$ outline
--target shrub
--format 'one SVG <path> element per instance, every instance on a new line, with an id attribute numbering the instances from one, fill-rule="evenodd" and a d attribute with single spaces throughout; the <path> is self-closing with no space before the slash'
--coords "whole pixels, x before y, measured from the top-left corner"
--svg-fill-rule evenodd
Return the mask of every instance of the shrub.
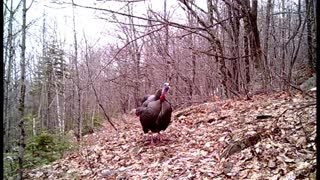
<path id="1" fill-rule="evenodd" d="M 61 158 L 66 150 L 72 150 L 72 148 L 77 148 L 77 146 L 71 145 L 71 141 L 69 136 L 64 136 L 57 134 L 50 134 L 46 132 L 43 132 L 35 136 L 29 137 L 27 140 L 25 152 L 24 157 L 24 168 L 32 168 L 46 164 L 50 163 Z M 4 153 L 4 171 L 5 179 L 15 179 L 16 169 L 17 171 L 18 157 L 18 147 L 15 147 L 11 153 Z"/>

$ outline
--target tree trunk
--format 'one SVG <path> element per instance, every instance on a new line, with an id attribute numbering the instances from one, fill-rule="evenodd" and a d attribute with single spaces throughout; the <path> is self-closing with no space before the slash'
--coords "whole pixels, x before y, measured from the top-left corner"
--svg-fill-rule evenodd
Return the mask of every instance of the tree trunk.
<path id="1" fill-rule="evenodd" d="M 134 87 L 134 94 L 133 92 L 135 102 L 135 106 L 138 107 L 140 104 L 140 79 L 141 75 L 140 64 L 140 57 L 141 59 L 140 49 L 137 40 L 137 35 L 136 28 L 134 24 L 133 18 L 134 17 L 130 16 L 128 18 L 130 26 L 130 31 L 128 35 L 127 34 L 128 40 L 129 41 L 130 41 L 129 38 L 130 38 L 135 41 L 133 41 L 131 46 L 130 47 L 131 50 L 130 51 L 132 60 L 134 63 L 135 72 Z M 131 15 L 133 15 L 132 4 L 129 4 L 127 5 L 128 9 L 128 13 Z"/>
<path id="2" fill-rule="evenodd" d="M 14 19 L 13 18 L 14 13 L 13 12 L 13 1 L 11 1 L 10 9 L 9 13 L 10 15 L 9 19 L 8 32 L 8 37 L 7 42 L 9 49 L 9 58 L 7 67 L 7 74 L 5 78 L 5 84 L 4 107 L 4 121 L 6 125 L 4 130 L 5 132 L 4 141 L 4 145 L 5 149 L 4 150 L 5 152 L 10 150 L 9 146 L 8 146 L 10 139 L 11 123 L 9 117 L 9 111 L 8 113 L 9 107 L 9 87 L 11 83 L 11 75 L 14 52 L 13 43 L 13 35 L 12 33 L 13 23 L 12 23 Z M 6 65 L 7 64 L 4 64 L 4 68 Z"/>
<path id="3" fill-rule="evenodd" d="M 48 101 L 49 93 L 49 82 L 48 84 L 49 78 L 49 76 L 46 71 L 45 76 L 45 78 L 47 78 L 41 87 L 40 102 L 38 113 L 39 120 L 41 121 L 41 129 L 48 128 L 47 121 L 48 123 L 49 115 L 49 99 Z M 46 41 L 45 37 L 46 33 L 46 18 L 44 11 L 43 13 L 44 17 L 43 21 L 42 34 L 42 55 L 44 63 L 47 63 L 45 58 L 46 56 Z M 42 108 L 42 98 L 43 100 L 44 108 L 43 113 L 41 108 L 41 106 Z M 47 68 L 46 66 L 45 68 Z"/>
<path id="4" fill-rule="evenodd" d="M 43 113 L 42 104 L 43 104 L 45 99 L 44 96 L 44 88 L 45 84 L 43 83 L 41 86 L 40 93 L 39 102 L 38 113 L 37 118 L 40 122 L 40 129 L 42 129 L 46 126 L 44 126 Z"/>
<path id="5" fill-rule="evenodd" d="M 62 124 L 60 106 L 59 93 L 60 95 L 58 84 L 58 79 L 56 74 L 56 70 L 54 68 L 54 63 L 52 63 L 53 74 L 54 78 L 55 90 L 56 108 L 57 118 L 58 123 L 59 133 L 62 133 L 63 132 L 62 128 L 63 130 Z"/>
<path id="6" fill-rule="evenodd" d="M 80 79 L 78 65 L 78 48 L 77 37 L 75 19 L 75 11 L 74 13 L 75 8 L 73 5 L 73 26 L 74 44 L 74 61 L 76 77 L 77 80 L 75 84 L 76 88 L 77 98 L 77 106 L 78 110 L 77 121 L 78 127 L 77 131 L 78 137 L 78 141 L 80 142 L 82 138 L 82 128 L 83 124 L 82 113 L 82 98 L 81 94 L 82 94 L 80 86 Z"/>
<path id="7" fill-rule="evenodd" d="M 300 50 L 301 45 L 302 37 L 305 31 L 306 24 L 308 20 L 307 17 L 302 23 L 301 5 L 301 0 L 298 0 L 298 12 L 297 10 L 298 16 L 298 26 L 296 30 L 296 34 L 298 34 L 300 30 L 300 36 L 298 36 L 298 40 L 296 48 L 293 48 L 288 69 L 287 81 L 290 83 L 291 83 L 292 73 L 292 71 L 298 57 L 298 54 Z"/>
<path id="8" fill-rule="evenodd" d="M 316 69 L 316 28 L 315 13 L 314 15 L 315 9 L 314 4 L 312 0 L 306 0 L 306 4 L 307 20 L 307 34 L 308 52 L 308 60 L 310 69 L 315 72 L 316 71 L 315 67 Z"/>
<path id="9" fill-rule="evenodd" d="M 33 136 L 36 136 L 36 118 L 32 118 L 32 132 Z"/>
<path id="10" fill-rule="evenodd" d="M 283 78 L 287 77 L 285 75 L 285 45 L 286 42 L 285 41 L 285 30 L 283 26 L 284 26 L 285 22 L 284 23 L 285 17 L 285 15 L 283 12 L 282 17 L 280 20 L 281 36 L 281 58 L 280 73 L 282 78 Z M 281 5 L 282 11 L 284 12 L 285 10 L 285 2 L 286 1 L 282 0 Z M 282 86 L 282 89 L 286 89 L 286 84 L 285 86 L 284 81 L 281 86 Z"/>
<path id="11" fill-rule="evenodd" d="M 244 52 L 245 60 L 244 58 L 245 66 L 245 91 L 247 95 L 250 90 L 251 90 L 250 84 L 251 84 L 250 68 L 250 64 L 249 47 L 249 37 L 250 32 L 248 28 L 245 28 L 244 32 L 244 36 L 243 40 L 244 40 L 243 44 L 244 48 Z M 244 26 L 247 27 L 246 23 L 248 23 L 248 22 L 245 18 L 244 21 Z"/>
<path id="12" fill-rule="evenodd" d="M 225 59 L 222 57 L 224 57 L 224 53 L 223 48 L 221 42 L 214 34 L 213 29 L 211 29 L 207 32 L 209 33 L 210 44 L 212 48 L 213 52 L 216 56 L 216 61 L 218 62 L 219 66 L 220 83 L 221 83 L 224 91 L 223 90 L 223 94 L 226 98 L 230 96 L 230 93 L 228 85 L 228 71 L 226 65 Z M 211 1 L 212 0 L 207 0 L 207 4 L 208 8 L 207 16 L 209 20 L 209 22 L 208 26 L 211 26 L 213 23 L 213 5 Z"/>
<path id="13" fill-rule="evenodd" d="M 240 57 L 239 48 L 239 40 L 240 22 L 239 13 L 237 9 L 228 4 L 227 3 L 228 13 L 230 20 L 231 31 L 229 31 L 229 36 L 232 42 L 231 47 L 231 53 L 233 58 L 237 58 L 231 62 L 231 66 L 232 72 L 231 77 L 229 78 L 231 82 L 230 87 L 233 92 L 239 92 L 240 90 L 240 65 L 239 61 L 240 61 L 239 55 Z"/>
<path id="14" fill-rule="evenodd" d="M 245 35 L 244 39 L 245 53 L 246 57 L 248 54 L 251 59 L 252 60 L 245 59 L 246 69 L 246 81 L 249 82 L 248 73 L 249 73 L 248 68 L 248 61 L 253 63 L 254 67 L 255 72 L 256 70 L 255 76 L 257 77 L 256 81 L 257 81 L 263 85 L 266 85 L 264 77 L 263 79 L 264 68 L 261 56 L 262 54 L 261 50 L 260 37 L 257 24 L 257 12 L 258 4 L 257 0 L 252 0 L 251 7 L 250 4 L 250 0 L 246 0 L 241 2 L 241 6 L 243 7 L 241 12 L 243 13 L 244 17 L 243 19 L 244 23 Z M 247 46 L 247 42 L 249 44 L 250 54 L 246 51 L 249 49 L 245 46 Z"/>
<path id="15" fill-rule="evenodd" d="M 218 63 L 219 63 L 220 68 L 219 68 L 221 79 L 221 83 L 224 90 L 224 91 L 223 95 L 227 98 L 230 97 L 230 93 L 229 88 L 227 84 L 228 80 L 228 71 L 226 67 L 225 59 L 223 58 L 224 56 L 223 49 L 220 41 L 218 40 L 212 40 L 216 43 L 212 44 L 213 47 L 217 46 L 217 49 L 216 54 L 221 57 L 220 58 L 218 57 L 216 58 Z"/>
<path id="16" fill-rule="evenodd" d="M 272 6 L 272 0 L 268 0 L 267 4 L 266 17 L 265 31 L 264 48 L 264 66 L 266 82 L 268 84 L 270 84 L 271 79 L 270 75 L 271 76 L 270 70 L 268 57 L 269 43 L 269 31 L 271 15 Z"/>
<path id="17" fill-rule="evenodd" d="M 23 173 L 24 153 L 26 144 L 25 143 L 26 134 L 24 125 L 24 121 L 25 101 L 26 86 L 25 84 L 26 66 L 25 61 L 26 37 L 26 14 L 27 10 L 26 5 L 26 0 L 23 0 L 22 19 L 22 28 L 21 57 L 20 63 L 21 69 L 21 76 L 20 85 L 21 85 L 20 89 L 19 110 L 20 114 L 19 115 L 20 122 L 19 123 L 20 135 L 19 140 L 19 144 L 18 165 L 18 173 L 17 179 L 19 180 L 23 179 Z"/>
<path id="18" fill-rule="evenodd" d="M 196 58 L 195 51 L 194 38 L 195 38 L 193 34 L 190 34 L 188 41 L 189 41 L 189 45 L 191 50 L 191 61 L 192 65 L 191 70 L 192 70 L 190 79 L 188 82 L 188 99 L 190 103 L 192 102 L 193 94 L 193 89 L 195 81 L 196 71 Z M 194 18 L 190 12 L 188 14 L 188 22 L 190 26 L 194 26 Z"/>
<path id="19" fill-rule="evenodd" d="M 263 69 L 263 65 L 261 57 L 261 52 L 260 39 L 259 32 L 257 24 L 257 10 L 258 4 L 257 0 L 252 0 L 252 6 L 250 10 L 250 22 L 252 30 L 253 36 L 251 42 L 252 40 L 252 45 L 251 50 L 252 48 L 252 54 L 254 55 L 256 64 L 257 64 L 258 68 L 258 70 L 262 71 Z"/>
<path id="20" fill-rule="evenodd" d="M 46 101 L 47 99 L 46 106 L 46 111 L 45 126 L 49 131 L 53 130 L 51 129 L 52 127 L 50 123 L 51 123 L 51 118 L 52 120 L 51 114 L 51 110 L 50 108 L 52 99 L 51 90 L 51 85 L 52 79 L 51 74 L 52 73 L 48 72 L 48 81 L 46 83 L 47 98 Z M 49 68 L 51 68 L 50 66 Z"/>
<path id="21" fill-rule="evenodd" d="M 169 55 L 169 26 L 167 23 L 165 26 L 165 39 L 164 54 L 163 56 L 165 60 L 166 65 L 165 74 L 166 77 L 165 80 L 166 81 L 170 82 L 172 78 L 171 61 Z M 167 20 L 168 20 L 167 5 L 167 0 L 164 0 L 164 19 Z"/>
<path id="22" fill-rule="evenodd" d="M 62 93 L 63 100 L 62 109 L 62 113 L 61 113 L 62 115 L 61 120 L 62 120 L 61 124 L 62 128 L 62 134 L 64 134 L 66 126 L 65 128 L 65 119 L 66 115 L 65 117 L 66 105 L 66 100 L 65 89 L 66 85 L 65 76 L 65 70 L 64 63 L 62 63 L 62 91 L 61 89 Z"/>

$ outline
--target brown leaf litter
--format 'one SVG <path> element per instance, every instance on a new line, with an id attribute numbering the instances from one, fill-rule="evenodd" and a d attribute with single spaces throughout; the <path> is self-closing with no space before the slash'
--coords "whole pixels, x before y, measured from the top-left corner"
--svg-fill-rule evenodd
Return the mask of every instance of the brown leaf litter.
<path id="1" fill-rule="evenodd" d="M 221 100 L 188 107 L 184 109 L 175 111 L 172 118 L 173 122 L 165 132 L 166 139 L 162 142 L 158 142 L 154 147 L 149 144 L 150 140 L 143 133 L 138 117 L 127 115 L 123 117 L 126 123 L 117 120 L 119 131 L 115 132 L 107 123 L 103 130 L 84 137 L 82 148 L 78 151 L 68 153 L 63 159 L 57 161 L 52 164 L 31 170 L 25 173 L 26 179 L 281 179 L 315 179 L 316 165 L 316 107 L 315 100 L 300 94 L 289 94 L 284 92 L 265 95 L 256 95 L 250 100 Z"/>

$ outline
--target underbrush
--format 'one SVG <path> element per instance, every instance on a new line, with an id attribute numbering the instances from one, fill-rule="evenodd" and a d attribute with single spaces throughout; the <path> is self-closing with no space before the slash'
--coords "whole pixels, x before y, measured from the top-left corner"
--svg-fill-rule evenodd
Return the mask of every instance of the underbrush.
<path id="1" fill-rule="evenodd" d="M 72 137 L 68 135 L 51 134 L 46 132 L 43 132 L 39 134 L 28 138 L 26 142 L 26 146 L 24 154 L 24 169 L 30 169 L 39 166 L 48 164 L 61 158 L 66 151 L 74 150 L 77 148 L 76 144 L 72 142 Z M 18 151 L 19 147 L 14 147 L 11 153 L 4 153 L 4 179 L 16 179 L 16 173 L 18 166 Z"/>

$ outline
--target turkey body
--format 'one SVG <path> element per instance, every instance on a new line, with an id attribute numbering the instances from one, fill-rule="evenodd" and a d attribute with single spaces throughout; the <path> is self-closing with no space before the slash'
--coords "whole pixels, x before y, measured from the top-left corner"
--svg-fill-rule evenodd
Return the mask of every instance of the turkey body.
<path id="1" fill-rule="evenodd" d="M 169 84 L 168 86 L 166 82 L 163 88 L 158 90 L 154 95 L 145 96 L 142 101 L 142 105 L 136 109 L 136 115 L 140 117 L 140 122 L 144 133 L 148 133 L 150 131 L 153 133 L 160 133 L 160 131 L 164 131 L 168 127 L 171 122 L 172 108 L 170 102 L 168 102 L 165 98 L 165 94 L 168 90 L 169 88 Z"/>
<path id="2" fill-rule="evenodd" d="M 158 127 L 160 132 L 162 129 L 162 131 L 166 130 L 166 129 L 169 125 L 171 122 L 172 108 L 170 103 L 166 100 L 163 102 L 162 103 L 162 107 L 160 112 L 159 117 L 156 122 L 156 123 Z"/>
<path id="3" fill-rule="evenodd" d="M 162 89 L 159 89 L 159 91 L 158 89 L 154 95 L 150 95 L 144 96 L 144 97 L 141 102 L 142 103 L 141 107 L 137 108 L 136 111 L 136 115 L 139 116 L 141 112 L 141 110 L 146 110 L 142 107 L 147 107 L 150 102 L 156 101 L 160 99 Z"/>
<path id="4" fill-rule="evenodd" d="M 146 133 L 150 130 L 151 132 L 156 133 L 160 132 L 162 129 L 164 132 L 171 122 L 171 118 L 172 110 L 171 104 L 166 100 L 165 99 L 162 103 L 160 99 L 157 99 L 159 100 L 149 102 L 146 107 L 141 107 L 139 108 L 140 112 L 140 122 L 142 126 L 144 133 Z"/>
<path id="5" fill-rule="evenodd" d="M 162 89 L 159 89 L 159 91 L 158 89 L 154 95 L 148 95 L 143 98 L 142 102 L 142 106 L 147 106 L 150 102 L 154 101 L 159 100 L 162 92 Z"/>

